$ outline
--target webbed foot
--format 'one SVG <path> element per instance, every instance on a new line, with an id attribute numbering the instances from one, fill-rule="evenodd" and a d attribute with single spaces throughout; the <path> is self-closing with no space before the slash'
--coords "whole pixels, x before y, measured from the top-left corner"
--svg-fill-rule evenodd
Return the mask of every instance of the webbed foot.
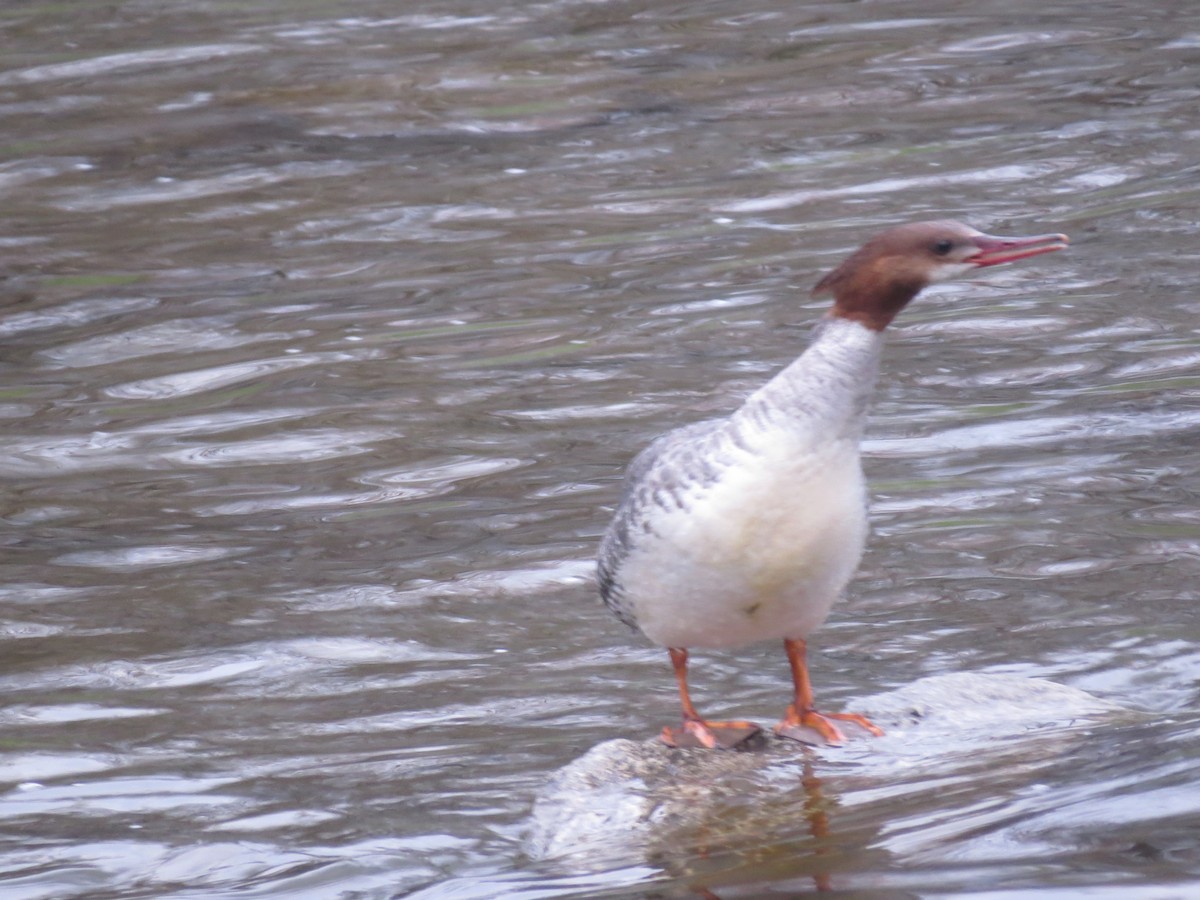
<path id="1" fill-rule="evenodd" d="M 845 743 L 846 737 L 844 733 L 832 720 L 848 721 L 860 727 L 872 735 L 878 737 L 884 735 L 884 731 L 862 715 L 854 713 L 821 713 L 810 709 L 798 713 L 794 705 L 790 705 L 784 719 L 774 727 L 775 733 L 779 736 L 816 746 L 839 746 Z"/>
<path id="2" fill-rule="evenodd" d="M 674 748 L 695 748 L 733 750 L 751 749 L 762 744 L 762 729 L 754 723 L 742 721 L 720 722 L 709 722 L 697 720 L 685 720 L 679 728 L 665 727 L 660 736 L 663 743 Z"/>

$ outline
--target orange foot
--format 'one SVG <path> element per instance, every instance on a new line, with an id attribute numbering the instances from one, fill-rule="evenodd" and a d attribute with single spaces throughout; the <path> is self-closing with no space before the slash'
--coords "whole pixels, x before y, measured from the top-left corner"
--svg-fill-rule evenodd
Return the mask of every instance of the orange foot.
<path id="1" fill-rule="evenodd" d="M 827 745 L 838 746 L 846 742 L 845 734 L 830 720 L 849 721 L 861 727 L 874 736 L 881 736 L 885 733 L 864 716 L 853 713 L 827 713 L 823 714 L 811 709 L 797 713 L 793 704 L 788 709 L 786 716 L 775 728 L 775 733 L 782 737 L 817 746 Z"/>
<path id="2" fill-rule="evenodd" d="M 697 748 L 731 750 L 748 749 L 756 744 L 756 740 L 761 734 L 762 729 L 754 723 L 743 721 L 721 722 L 707 722 L 696 719 L 685 719 L 679 728 L 664 727 L 659 738 L 668 746 L 675 748 Z"/>

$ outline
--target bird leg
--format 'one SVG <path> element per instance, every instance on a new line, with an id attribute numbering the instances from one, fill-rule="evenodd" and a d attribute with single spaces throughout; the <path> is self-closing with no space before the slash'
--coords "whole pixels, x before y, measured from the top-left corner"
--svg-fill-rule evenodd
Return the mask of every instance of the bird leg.
<path id="1" fill-rule="evenodd" d="M 785 717 L 775 728 L 775 734 L 805 743 L 814 744 L 841 745 L 846 739 L 844 734 L 831 720 L 836 719 L 855 723 L 875 736 L 883 736 L 883 731 L 863 716 L 855 713 L 818 713 L 813 706 L 813 694 L 806 664 L 806 642 L 802 639 L 785 639 L 785 645 L 792 673 L 795 693 L 795 700 L 788 708 Z"/>
<path id="2" fill-rule="evenodd" d="M 660 737 L 663 743 L 671 747 L 682 748 L 739 749 L 761 733 L 761 728 L 754 723 L 742 721 L 708 722 L 702 719 L 692 703 L 687 686 L 687 670 L 688 654 L 686 649 L 668 648 L 676 679 L 679 687 L 683 716 L 683 721 L 679 728 L 664 727 Z"/>

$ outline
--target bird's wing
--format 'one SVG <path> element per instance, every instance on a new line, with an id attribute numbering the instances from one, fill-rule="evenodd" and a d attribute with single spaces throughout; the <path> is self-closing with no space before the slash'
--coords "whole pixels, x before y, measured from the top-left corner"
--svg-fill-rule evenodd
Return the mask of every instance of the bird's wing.
<path id="1" fill-rule="evenodd" d="M 608 607 L 625 623 L 636 628 L 636 620 L 621 588 L 618 572 L 638 532 L 642 531 L 653 506 L 679 505 L 683 490 L 691 486 L 711 482 L 718 475 L 709 451 L 714 439 L 727 420 L 715 419 L 696 423 L 672 430 L 656 439 L 636 456 L 626 471 L 621 500 L 601 543 L 598 560 L 598 575 L 601 596 Z"/>
<path id="2" fill-rule="evenodd" d="M 664 480 L 676 480 L 687 475 L 686 466 L 687 461 L 703 455 L 708 437 L 722 427 L 727 419 L 710 419 L 679 427 L 659 436 L 635 456 L 627 468 L 623 483 L 621 503 L 623 504 L 641 487 Z"/>

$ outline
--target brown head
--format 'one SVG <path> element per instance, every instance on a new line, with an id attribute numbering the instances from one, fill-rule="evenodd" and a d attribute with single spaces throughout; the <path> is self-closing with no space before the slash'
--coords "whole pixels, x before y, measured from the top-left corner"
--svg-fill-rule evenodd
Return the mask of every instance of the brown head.
<path id="1" fill-rule="evenodd" d="M 831 293 L 835 300 L 832 315 L 857 321 L 874 330 L 883 330 L 909 301 L 930 284 L 967 273 L 976 269 L 1064 249 L 1068 246 L 1068 238 L 1061 234 L 1048 234 L 1029 237 L 999 237 L 987 235 L 956 221 L 929 221 L 894 227 L 874 237 L 815 285 L 813 295 Z"/>

